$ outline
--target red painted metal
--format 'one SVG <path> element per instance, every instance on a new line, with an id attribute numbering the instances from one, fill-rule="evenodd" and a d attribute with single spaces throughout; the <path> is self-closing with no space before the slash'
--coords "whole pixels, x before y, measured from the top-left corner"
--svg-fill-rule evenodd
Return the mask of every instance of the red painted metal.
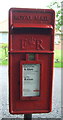
<path id="1" fill-rule="evenodd" d="M 55 14 L 54 10 L 48 9 L 33 9 L 11 8 L 9 12 L 9 109 L 10 113 L 15 114 L 24 114 L 29 113 L 27 114 L 38 113 L 46 113 L 51 112 L 52 108 L 52 93 L 53 75 L 53 67 L 54 49 L 54 28 Z M 23 97 L 22 94 L 22 65 L 24 64 L 40 64 L 40 96 Z M 29 60 L 29 56 L 30 54 L 34 54 L 34 60 Z M 34 90 L 35 92 L 38 90 Z"/>

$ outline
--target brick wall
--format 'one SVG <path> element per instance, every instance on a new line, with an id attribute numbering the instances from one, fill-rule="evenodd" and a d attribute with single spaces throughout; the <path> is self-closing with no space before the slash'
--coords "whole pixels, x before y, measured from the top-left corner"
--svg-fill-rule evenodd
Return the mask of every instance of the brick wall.
<path id="1" fill-rule="evenodd" d="M 55 50 L 61 50 L 61 43 L 57 43 L 59 44 L 55 44 L 54 47 Z"/>

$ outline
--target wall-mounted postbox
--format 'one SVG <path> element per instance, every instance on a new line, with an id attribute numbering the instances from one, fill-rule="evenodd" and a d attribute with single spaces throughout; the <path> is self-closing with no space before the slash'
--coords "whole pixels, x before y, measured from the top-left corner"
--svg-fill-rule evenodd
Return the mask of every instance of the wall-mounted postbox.
<path id="1" fill-rule="evenodd" d="M 45 9 L 29 9 L 15 8 L 11 8 L 9 12 L 9 100 L 10 106 L 9 104 L 10 113 L 17 114 L 15 113 L 19 114 L 24 113 L 24 114 L 29 113 L 46 113 L 51 111 L 52 107 L 52 86 L 53 70 L 53 66 L 54 48 L 54 28 L 55 14 L 53 10 Z"/>

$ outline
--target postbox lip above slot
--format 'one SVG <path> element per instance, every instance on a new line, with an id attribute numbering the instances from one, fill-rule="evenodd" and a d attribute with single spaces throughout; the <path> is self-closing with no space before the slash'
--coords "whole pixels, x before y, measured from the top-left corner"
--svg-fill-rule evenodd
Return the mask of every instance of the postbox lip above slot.
<path id="1" fill-rule="evenodd" d="M 52 29 L 53 29 L 53 26 L 52 25 L 48 25 L 44 24 L 45 25 L 35 24 L 15 24 L 11 25 L 11 28 L 12 30 L 16 28 L 44 28 L 49 29 L 47 28 Z"/>

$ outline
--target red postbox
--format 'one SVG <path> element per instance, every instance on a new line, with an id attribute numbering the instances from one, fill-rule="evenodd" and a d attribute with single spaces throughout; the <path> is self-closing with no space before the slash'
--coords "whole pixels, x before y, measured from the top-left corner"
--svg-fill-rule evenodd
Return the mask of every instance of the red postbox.
<path id="1" fill-rule="evenodd" d="M 9 105 L 10 113 L 15 114 L 20 114 L 25 113 L 23 114 L 30 113 L 47 113 L 51 111 L 52 107 L 52 89 L 53 71 L 53 67 L 54 49 L 54 29 L 55 13 L 53 10 L 47 9 L 33 9 L 11 8 L 9 12 Z"/>

